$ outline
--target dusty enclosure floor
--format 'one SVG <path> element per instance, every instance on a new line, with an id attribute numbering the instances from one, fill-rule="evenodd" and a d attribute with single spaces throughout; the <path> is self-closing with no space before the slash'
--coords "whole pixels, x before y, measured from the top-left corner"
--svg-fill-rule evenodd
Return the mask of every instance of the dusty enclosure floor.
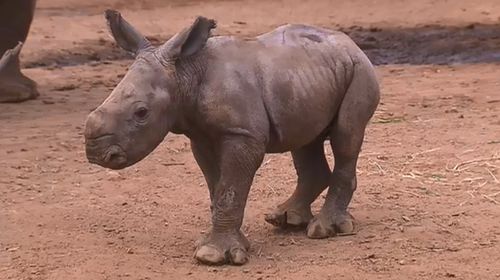
<path id="1" fill-rule="evenodd" d="M 24 71 L 39 83 L 42 98 L 27 103 L 0 105 L 0 279 L 389 279 L 500 279 L 500 25 L 500 3 L 494 0 L 418 1 L 361 0 L 349 1 L 107 1 L 45 0 L 40 2 L 30 36 L 23 52 Z M 307 23 L 344 30 L 353 36 L 376 64 L 382 87 L 382 101 L 368 129 L 358 169 L 359 186 L 350 209 L 360 224 L 357 235 L 320 240 L 307 239 L 304 233 L 277 231 L 264 222 L 264 213 L 292 193 L 295 177 L 290 154 L 268 155 L 254 182 L 245 216 L 244 229 L 252 243 L 250 263 L 242 267 L 207 267 L 196 264 L 192 257 L 195 241 L 209 226 L 209 197 L 202 175 L 192 157 L 187 138 L 170 134 L 155 152 L 137 165 L 122 171 L 110 171 L 88 164 L 85 159 L 82 132 L 85 116 L 108 95 L 131 62 L 123 52 L 115 48 L 106 30 L 101 11 L 109 7 L 118 8 L 149 37 L 160 43 L 201 14 L 216 18 L 219 23 L 218 34 L 252 36 L 287 22 Z M 316 211 L 323 199 L 313 204 Z"/>

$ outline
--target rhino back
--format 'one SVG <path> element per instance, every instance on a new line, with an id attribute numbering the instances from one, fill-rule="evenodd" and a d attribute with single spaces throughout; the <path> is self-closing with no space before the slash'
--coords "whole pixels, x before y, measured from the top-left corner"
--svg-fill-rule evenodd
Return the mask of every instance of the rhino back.
<path id="1" fill-rule="evenodd" d="M 258 131 L 268 139 L 267 152 L 281 152 L 295 149 L 309 143 L 326 131 L 336 116 L 339 106 L 352 78 L 354 65 L 362 52 L 345 34 L 324 29 L 302 25 L 286 25 L 250 40 L 240 40 L 233 37 L 212 37 L 206 45 L 213 57 L 209 63 L 210 76 L 205 87 L 209 93 L 204 96 L 203 111 L 211 116 L 203 117 L 219 125 L 238 126 L 253 132 L 260 129 L 267 131 Z M 222 105 L 228 113 L 219 114 Z M 213 104 L 217 104 L 218 110 L 213 110 Z"/>

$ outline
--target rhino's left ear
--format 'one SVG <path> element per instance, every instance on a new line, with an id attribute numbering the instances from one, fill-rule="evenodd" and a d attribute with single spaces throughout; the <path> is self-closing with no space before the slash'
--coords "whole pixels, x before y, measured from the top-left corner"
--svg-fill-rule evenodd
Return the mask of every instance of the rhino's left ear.
<path id="1" fill-rule="evenodd" d="M 105 10 L 105 16 L 112 35 L 119 46 L 125 50 L 131 53 L 135 56 L 143 50 L 151 47 L 151 43 L 131 25 L 124 19 L 118 11 L 112 10 Z"/>
<path id="2" fill-rule="evenodd" d="M 174 36 L 163 45 L 158 50 L 165 61 L 174 61 L 179 58 L 183 58 L 191 56 L 203 48 L 210 35 L 210 31 L 216 27 L 216 23 L 215 20 L 199 16 L 192 25 Z"/>

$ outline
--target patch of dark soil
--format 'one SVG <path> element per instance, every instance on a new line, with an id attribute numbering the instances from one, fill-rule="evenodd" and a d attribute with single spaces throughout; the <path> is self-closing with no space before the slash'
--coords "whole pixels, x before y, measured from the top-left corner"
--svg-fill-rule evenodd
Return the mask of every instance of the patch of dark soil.
<path id="1" fill-rule="evenodd" d="M 343 30 L 365 51 L 374 64 L 430 64 L 483 63 L 500 62 L 500 24 L 494 25 L 473 24 L 466 26 L 459 27 L 441 26 L 426 26 L 414 28 L 391 28 L 387 29 L 351 27 Z"/>

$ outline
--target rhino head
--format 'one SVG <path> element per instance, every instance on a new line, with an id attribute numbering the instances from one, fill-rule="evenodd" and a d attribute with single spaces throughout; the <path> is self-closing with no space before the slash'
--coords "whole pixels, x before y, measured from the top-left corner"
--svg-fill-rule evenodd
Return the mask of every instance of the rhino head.
<path id="1" fill-rule="evenodd" d="M 112 169 L 120 169 L 130 166 L 144 158 L 158 146 L 174 125 L 181 111 L 183 97 L 186 93 L 186 86 L 181 85 L 193 80 L 178 68 L 183 61 L 187 61 L 201 51 L 210 35 L 210 30 L 216 27 L 215 21 L 199 16 L 192 25 L 175 35 L 160 47 L 156 48 L 121 16 L 118 11 L 106 10 L 105 15 L 112 35 L 119 46 L 135 56 L 135 60 L 124 77 L 114 89 L 105 101 L 90 114 L 87 119 L 84 132 L 87 158 L 90 162 Z"/>

